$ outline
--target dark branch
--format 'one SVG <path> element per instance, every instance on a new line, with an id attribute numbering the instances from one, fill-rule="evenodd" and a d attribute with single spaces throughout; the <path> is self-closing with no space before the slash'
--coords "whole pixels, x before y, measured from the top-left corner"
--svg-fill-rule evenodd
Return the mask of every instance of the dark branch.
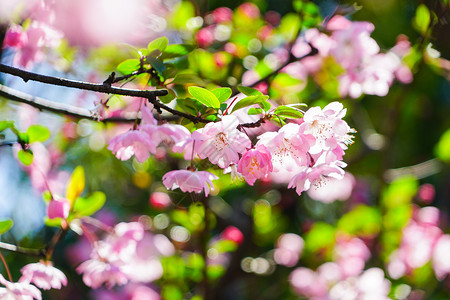
<path id="1" fill-rule="evenodd" d="M 0 84 L 0 96 L 4 97 L 10 100 L 22 103 L 24 103 L 39 109 L 61 114 L 79 119 L 83 119 L 98 120 L 89 110 L 65 104 L 54 102 L 43 98 L 35 97 L 25 93 L 16 90 Z M 129 118 L 121 118 L 117 117 L 111 118 L 106 118 L 100 121 L 104 122 L 127 123 L 131 123 L 135 121 L 136 117 L 134 116 Z"/>
<path id="2" fill-rule="evenodd" d="M 0 72 L 1 72 L 20 77 L 26 82 L 29 80 L 31 80 L 54 85 L 80 89 L 85 90 L 93 91 L 102 93 L 129 96 L 140 97 L 150 99 L 154 99 L 158 96 L 163 96 L 168 94 L 167 90 L 156 90 L 152 91 L 148 90 L 141 90 L 120 88 L 108 85 L 109 84 L 97 84 L 79 81 L 72 80 L 56 77 L 37 74 L 1 64 L 0 65 Z"/>

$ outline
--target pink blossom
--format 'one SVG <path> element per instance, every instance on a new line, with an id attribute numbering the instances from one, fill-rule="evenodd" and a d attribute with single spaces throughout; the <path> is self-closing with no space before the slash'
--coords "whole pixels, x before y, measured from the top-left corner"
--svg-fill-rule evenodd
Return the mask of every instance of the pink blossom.
<path id="1" fill-rule="evenodd" d="M 198 31 L 195 36 L 195 39 L 200 48 L 206 48 L 210 46 L 214 41 L 214 37 L 213 28 L 212 26 L 204 28 L 203 28 Z"/>
<path id="2" fill-rule="evenodd" d="M 156 152 L 156 146 L 151 143 L 151 139 L 147 132 L 140 130 L 132 130 L 117 136 L 110 140 L 108 148 L 110 150 L 115 154 L 118 159 L 122 160 L 126 160 L 130 159 L 134 154 L 137 161 L 142 162 L 146 161 L 150 156 L 150 152 Z"/>
<path id="3" fill-rule="evenodd" d="M 289 281 L 295 292 L 306 297 L 310 298 L 319 297 L 326 297 L 328 288 L 326 283 L 317 273 L 310 269 L 302 267 L 299 267 L 292 272 L 289 277 Z"/>
<path id="4" fill-rule="evenodd" d="M 213 18 L 215 23 L 221 23 L 228 22 L 232 20 L 233 12 L 230 8 L 226 7 L 218 7 L 220 8 L 216 8 L 212 13 Z"/>
<path id="5" fill-rule="evenodd" d="M 3 43 L 3 46 L 13 47 L 17 47 L 18 48 L 22 47 L 25 41 L 24 40 L 25 38 L 23 33 L 23 29 L 20 25 L 12 24 L 8 29 L 5 36 Z"/>
<path id="6" fill-rule="evenodd" d="M 432 265 L 437 278 L 440 280 L 444 279 L 446 275 L 450 273 L 450 260 L 448 259 L 450 251 L 450 234 L 445 234 L 440 237 L 436 243 L 432 255 Z"/>
<path id="7" fill-rule="evenodd" d="M 315 145 L 310 149 L 310 153 L 313 154 L 319 153 L 323 150 L 327 151 L 331 151 L 338 147 L 345 150 L 347 145 L 352 143 L 352 136 L 347 133 L 352 132 L 352 131 L 345 121 L 341 119 L 346 115 L 346 110 L 340 102 L 332 102 L 322 109 L 319 107 L 312 107 L 304 114 L 303 119 L 304 122 L 300 125 L 305 134 L 312 134 L 316 140 Z"/>
<path id="8" fill-rule="evenodd" d="M 367 270 L 358 277 L 350 277 L 343 281 L 339 282 L 330 289 L 329 294 L 329 300 L 350 300 L 369 299 L 386 300 L 390 299 L 388 296 L 391 284 L 389 280 L 385 279 L 383 271 L 378 268 L 372 268 Z"/>
<path id="9" fill-rule="evenodd" d="M 326 178 L 329 177 L 340 179 L 343 177 L 344 173 L 343 169 L 341 167 L 345 166 L 345 163 L 338 161 L 334 162 L 336 163 L 328 164 L 324 163 L 318 164 L 312 167 L 304 167 L 303 170 L 293 177 L 292 178 L 289 183 L 288 188 L 295 188 L 298 195 L 312 187 L 319 188 L 325 184 L 326 184 Z"/>
<path id="10" fill-rule="evenodd" d="M 84 262 L 77 267 L 76 271 L 81 274 L 83 274 L 83 282 L 88 286 L 94 289 L 98 288 L 105 283 L 107 287 L 110 288 L 116 285 L 125 285 L 128 281 L 128 277 L 121 271 L 119 267 L 109 263 L 105 262 L 100 259 L 91 259 Z"/>
<path id="11" fill-rule="evenodd" d="M 335 260 L 341 269 L 342 274 L 344 278 L 350 276 L 355 276 L 359 275 L 364 268 L 366 262 L 370 257 L 370 251 L 363 241 L 357 238 L 341 237 L 337 239 L 337 243 L 334 249 Z"/>
<path id="12" fill-rule="evenodd" d="M 299 124 L 289 123 L 281 128 L 278 132 L 268 132 L 264 133 L 258 137 L 259 139 L 256 146 L 264 145 L 272 155 L 273 172 L 277 172 L 283 169 L 290 171 L 306 166 L 308 162 L 307 153 L 312 145 L 315 143 L 315 139 L 312 135 L 303 133 Z"/>
<path id="13" fill-rule="evenodd" d="M 204 171 L 177 170 L 168 172 L 164 175 L 162 179 L 165 186 L 169 189 L 173 190 L 179 188 L 184 192 L 190 192 L 201 193 L 203 190 L 205 193 L 205 197 L 209 195 L 210 190 L 213 190 L 213 185 L 212 180 L 218 179 L 217 175 Z"/>
<path id="14" fill-rule="evenodd" d="M 171 202 L 171 200 L 168 194 L 167 193 L 159 192 L 155 192 L 151 194 L 149 201 L 152 207 L 156 209 L 164 209 L 170 206 Z"/>
<path id="15" fill-rule="evenodd" d="M 238 13 L 243 15 L 247 17 L 247 18 L 254 19 L 258 18 L 260 16 L 260 12 L 258 7 L 254 4 L 249 2 L 248 2 L 241 4 L 238 8 Z"/>
<path id="16" fill-rule="evenodd" d="M 45 290 L 48 290 L 52 288 L 57 289 L 61 289 L 61 287 L 67 285 L 67 277 L 58 269 L 52 266 L 50 262 L 40 262 L 38 263 L 32 263 L 25 266 L 21 269 L 22 276 L 19 281 L 22 282 L 24 281 L 34 283 L 36 286 Z"/>
<path id="17" fill-rule="evenodd" d="M 295 234 L 291 233 L 282 234 L 278 239 L 276 248 L 274 252 L 274 259 L 278 264 L 288 266 L 286 267 L 291 267 L 296 265 L 299 259 L 304 247 L 304 240 L 299 236 Z"/>
<path id="18" fill-rule="evenodd" d="M 225 168 L 233 164 L 239 163 L 239 153 L 244 153 L 246 149 L 251 147 L 251 142 L 247 135 L 239 131 L 237 127 L 239 124 L 238 119 L 232 115 L 225 115 L 221 121 L 208 123 L 205 127 L 196 131 L 199 135 L 200 144 L 198 150 L 199 157 L 203 159 L 208 158 L 213 164 L 217 164 L 220 168 Z"/>
<path id="19" fill-rule="evenodd" d="M 71 204 L 69 200 L 65 199 L 52 199 L 49 203 L 47 207 L 47 215 L 49 219 L 59 218 L 66 219 L 69 215 Z"/>
<path id="20" fill-rule="evenodd" d="M 429 204 L 434 200 L 435 194 L 435 187 L 431 184 L 424 184 L 419 187 L 418 196 L 419 200 L 425 204 Z"/>
<path id="21" fill-rule="evenodd" d="M 329 203 L 333 202 L 337 200 L 345 200 L 349 199 L 352 193 L 354 187 L 356 183 L 355 178 L 350 173 L 346 172 L 342 179 L 337 179 L 329 177 L 325 180 L 323 185 L 317 188 L 308 190 L 308 195 L 315 200 L 320 201 L 325 203 Z"/>
<path id="22" fill-rule="evenodd" d="M 237 171 L 242 174 L 245 179 L 249 185 L 253 185 L 256 180 L 257 179 L 266 177 L 269 173 L 273 171 L 273 168 L 271 160 L 271 155 L 268 151 L 266 147 L 262 145 L 257 145 L 256 147 L 249 150 L 243 155 L 239 162 L 237 166 Z"/>
<path id="23" fill-rule="evenodd" d="M 244 238 L 244 237 L 241 231 L 237 228 L 233 226 L 229 226 L 224 229 L 225 230 L 221 233 L 221 237 L 224 239 L 233 241 L 238 244 L 241 244 Z"/>
<path id="24" fill-rule="evenodd" d="M 20 299 L 25 300 L 30 300 L 35 299 L 40 300 L 42 299 L 41 292 L 35 286 L 30 284 L 26 281 L 22 282 L 8 282 L 0 273 L 0 283 L 6 287 L 4 288 L 0 288 L 0 298 L 6 300 L 16 300 Z"/>

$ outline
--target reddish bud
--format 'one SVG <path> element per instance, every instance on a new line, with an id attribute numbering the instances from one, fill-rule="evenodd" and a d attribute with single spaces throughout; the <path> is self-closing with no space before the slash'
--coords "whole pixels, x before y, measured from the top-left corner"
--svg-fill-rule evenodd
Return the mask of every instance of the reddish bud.
<path id="1" fill-rule="evenodd" d="M 164 209 L 170 206 L 171 202 L 171 200 L 168 194 L 161 192 L 153 192 L 150 197 L 149 202 L 152 207 L 156 209 Z"/>
<path id="2" fill-rule="evenodd" d="M 221 237 L 224 239 L 233 241 L 238 244 L 241 244 L 244 238 L 244 237 L 241 231 L 237 228 L 233 226 L 229 226 L 224 229 L 225 230 L 221 233 Z"/>

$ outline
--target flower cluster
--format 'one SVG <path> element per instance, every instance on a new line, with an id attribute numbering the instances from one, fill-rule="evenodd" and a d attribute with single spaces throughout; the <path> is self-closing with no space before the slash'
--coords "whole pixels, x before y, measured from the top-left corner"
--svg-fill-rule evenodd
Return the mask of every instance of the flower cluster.
<path id="1" fill-rule="evenodd" d="M 163 235 L 153 235 L 144 231 L 144 227 L 141 223 L 135 222 L 128 223 L 120 223 L 115 226 L 113 232 L 107 235 L 107 237 L 94 243 L 92 252 L 89 260 L 85 261 L 78 266 L 77 271 L 83 275 L 83 280 L 86 285 L 96 289 L 104 284 L 110 288 L 116 285 L 124 285 L 130 281 L 146 283 L 159 279 L 163 272 L 161 264 L 158 257 L 162 255 L 172 255 L 174 252 L 174 248 L 170 241 Z"/>
<path id="2" fill-rule="evenodd" d="M 55 289 L 60 289 L 68 284 L 67 277 L 60 270 L 52 266 L 51 262 L 47 261 L 42 261 L 38 263 L 32 263 L 25 266 L 21 269 L 22 275 L 18 282 L 11 282 L 7 280 L 0 274 L 0 283 L 6 287 L 0 287 L 0 299 L 25 299 L 29 300 L 36 299 L 40 300 L 42 297 L 41 293 L 38 288 L 46 290 Z"/>
<path id="3" fill-rule="evenodd" d="M 108 149 L 112 150 L 118 158 L 124 160 L 128 159 L 134 154 L 139 162 L 146 160 L 151 153 L 155 153 L 157 146 L 162 143 L 172 147 L 172 152 L 183 153 L 186 160 L 196 158 L 207 159 L 213 164 L 225 170 L 231 167 L 234 172 L 241 176 L 252 186 L 257 179 L 267 178 L 272 173 L 289 174 L 290 178 L 288 188 L 295 188 L 298 194 L 313 187 L 317 188 L 326 184 L 327 178 L 331 177 L 340 179 L 344 174 L 343 168 L 347 165 L 341 161 L 348 144 L 352 143 L 351 129 L 343 119 L 346 111 L 341 103 L 333 102 L 323 108 L 313 107 L 306 112 L 299 123 L 288 123 L 276 132 L 265 132 L 257 137 L 257 142 L 253 147 L 249 136 L 238 129 L 239 125 L 238 117 L 231 115 L 225 115 L 219 122 L 211 122 L 191 133 L 183 126 L 170 124 L 158 125 L 149 108 L 142 106 L 143 123 L 136 129 L 115 137 L 110 142 Z M 219 178 L 207 171 L 198 171 L 191 168 L 187 170 L 173 170 L 163 176 L 163 183 L 169 189 L 179 188 L 184 192 L 208 193 L 213 187 L 211 180 Z"/>
<path id="4" fill-rule="evenodd" d="M 405 275 L 410 274 L 416 269 L 421 267 L 431 261 L 435 274 L 438 279 L 443 279 L 446 275 L 450 273 L 450 265 L 447 258 L 450 248 L 450 234 L 444 234 L 438 226 L 439 220 L 439 208 L 429 206 L 418 209 L 416 208 L 412 219 L 409 223 L 403 230 L 403 235 L 400 247 L 391 254 L 387 270 L 392 278 L 397 279 Z"/>
<path id="5" fill-rule="evenodd" d="M 369 36 L 374 29 L 374 24 L 367 22 L 353 22 L 342 16 L 335 16 L 328 21 L 326 28 L 330 35 L 321 32 L 315 28 L 307 30 L 294 47 L 293 52 L 299 57 L 311 52 L 310 45 L 317 49 L 318 54 L 313 56 L 304 58 L 300 63 L 302 69 L 305 69 L 306 73 L 315 75 L 328 58 L 332 58 L 345 70 L 338 78 L 340 95 L 355 98 L 365 94 L 384 96 L 388 93 L 390 86 L 395 78 L 404 83 L 409 83 L 412 79 L 411 71 L 402 62 L 402 58 L 406 55 L 410 48 L 409 42 L 401 37 L 396 46 L 386 53 L 381 53 L 377 42 Z"/>

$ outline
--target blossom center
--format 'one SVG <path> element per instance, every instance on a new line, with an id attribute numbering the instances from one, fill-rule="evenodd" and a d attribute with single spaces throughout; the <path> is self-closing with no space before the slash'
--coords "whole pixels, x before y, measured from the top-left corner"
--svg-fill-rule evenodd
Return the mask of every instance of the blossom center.
<path id="1" fill-rule="evenodd" d="M 225 133 L 221 132 L 215 136 L 215 140 L 214 140 L 213 144 L 218 151 L 220 151 L 224 148 L 229 145 L 229 141 L 227 136 Z"/>

